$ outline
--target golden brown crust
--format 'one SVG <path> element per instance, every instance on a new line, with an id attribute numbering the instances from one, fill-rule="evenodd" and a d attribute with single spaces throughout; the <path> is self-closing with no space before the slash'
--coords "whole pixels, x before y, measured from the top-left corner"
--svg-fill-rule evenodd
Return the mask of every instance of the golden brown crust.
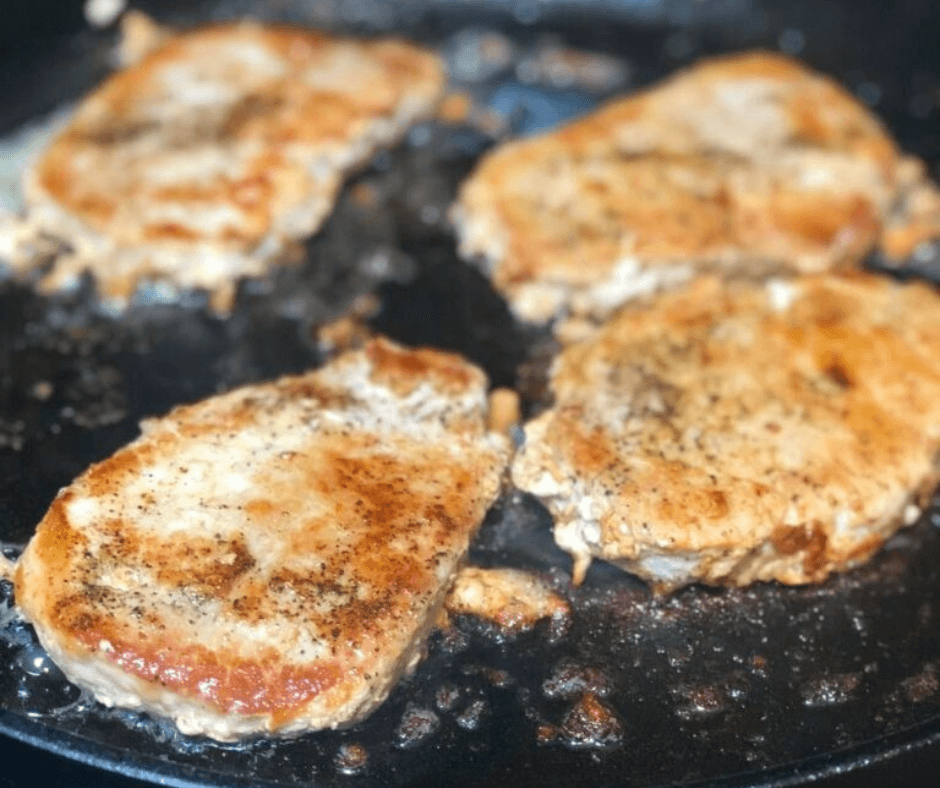
<path id="1" fill-rule="evenodd" d="M 455 394 L 474 384 L 479 385 L 484 381 L 482 374 L 477 368 L 470 365 L 458 354 L 429 349 L 405 350 L 387 341 L 376 341 L 369 344 L 366 351 L 373 366 L 373 377 L 377 383 L 387 386 L 403 396 L 410 393 L 417 387 L 429 383 L 442 391 Z"/>
<path id="2" fill-rule="evenodd" d="M 172 37 L 132 67 L 115 74 L 80 105 L 71 123 L 39 160 L 27 182 L 27 198 L 34 215 L 52 230 L 72 234 L 92 252 L 110 258 L 106 264 L 89 259 L 63 262 L 50 287 L 77 273 L 74 266 L 93 266 L 107 295 L 120 302 L 128 298 L 142 277 L 211 289 L 228 287 L 239 274 L 256 274 L 292 240 L 312 233 L 328 213 L 345 171 L 366 159 L 377 146 L 391 142 L 414 121 L 431 113 L 443 92 L 444 76 L 440 59 L 418 47 L 393 39 L 362 42 L 330 37 L 314 31 L 243 23 L 210 27 Z"/>
<path id="3" fill-rule="evenodd" d="M 934 360 L 940 346 L 940 298 L 926 285 L 903 285 L 864 274 L 805 276 L 761 285 L 702 277 L 686 291 L 658 296 L 647 305 L 624 309 L 596 337 L 564 350 L 552 374 L 555 406 L 526 427 L 527 439 L 512 469 L 516 484 L 543 497 L 556 518 L 556 538 L 577 557 L 581 573 L 592 555 L 613 561 L 664 589 L 696 581 L 739 585 L 763 578 L 792 583 L 812 582 L 866 559 L 914 510 L 919 496 L 939 479 L 933 459 L 940 444 L 940 374 Z"/>
<path id="4" fill-rule="evenodd" d="M 348 724 L 364 716 L 382 700 L 402 673 L 414 664 L 469 540 L 500 487 L 508 443 L 485 429 L 485 379 L 478 370 L 434 350 L 409 351 L 379 340 L 315 373 L 249 387 L 182 408 L 144 425 L 144 436 L 87 471 L 57 497 L 20 560 L 16 574 L 16 600 L 66 674 L 108 703 L 143 706 L 174 718 L 185 731 L 229 740 L 257 732 L 284 734 Z"/>
<path id="5" fill-rule="evenodd" d="M 695 272 L 741 270 L 760 275 L 783 270 L 813 272 L 856 263 L 872 248 L 899 193 L 901 156 L 879 120 L 836 83 L 779 54 L 761 52 L 707 60 L 647 91 L 617 101 L 559 130 L 503 146 L 488 154 L 462 188 L 454 213 L 463 255 L 480 258 L 519 316 L 540 322 L 566 312 L 602 316 L 629 299 L 688 278 Z"/>

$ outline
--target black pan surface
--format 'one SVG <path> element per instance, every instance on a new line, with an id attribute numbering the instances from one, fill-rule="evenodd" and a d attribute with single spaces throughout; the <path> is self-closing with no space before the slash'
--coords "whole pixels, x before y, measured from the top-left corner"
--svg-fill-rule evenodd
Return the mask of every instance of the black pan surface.
<path id="1" fill-rule="evenodd" d="M 68 784 L 219 786 L 471 786 L 510 783 L 521 786 L 791 786 L 825 778 L 834 786 L 891 772 L 915 780 L 919 764 L 940 764 L 940 500 L 865 567 L 810 588 L 762 584 L 741 591 L 694 588 L 656 599 L 640 581 L 596 563 L 583 587 L 570 586 L 570 561 L 552 545 L 548 514 L 532 498 L 510 492 L 494 507 L 472 549 L 475 563 L 526 567 L 540 573 L 571 601 L 575 613 L 567 631 L 544 626 L 510 638 L 467 618 L 431 638 L 427 659 L 370 719 L 346 731 L 228 745 L 182 736 L 169 724 L 133 712 L 105 709 L 64 680 L 12 608 L 8 586 L 0 599 L 0 731 L 10 757 L 31 757 L 53 780 L 61 767 L 76 770 Z M 174 303 L 141 300 L 120 318 L 99 309 L 91 280 L 69 295 L 39 296 L 28 282 L 0 281 L 0 538 L 8 556 L 20 550 L 56 492 L 88 465 L 134 437 L 138 419 L 234 386 L 321 363 L 316 327 L 342 313 L 357 293 L 377 292 L 381 305 L 371 327 L 401 341 L 457 349 L 485 367 L 495 385 L 518 385 L 529 408 L 537 407 L 541 370 L 552 347 L 545 336 L 516 324 L 482 277 L 459 261 L 443 214 L 457 184 L 493 138 L 468 127 L 429 124 L 356 175 L 326 227 L 308 242 L 309 263 L 242 287 L 234 315 L 222 321 L 197 297 Z M 904 147 L 936 166 L 940 156 L 940 64 L 933 50 L 940 14 L 929 2 L 807 4 L 693 0 L 624 3 L 226 2 L 139 4 L 163 20 L 184 24 L 248 13 L 364 33 L 395 28 L 443 49 L 468 90 L 510 116 L 515 130 L 524 133 L 582 111 L 609 94 L 643 85 L 702 55 L 757 45 L 786 49 L 842 80 L 886 119 Z M 71 10 L 58 16 L 21 17 L 22 37 L 6 37 L 1 77 L 10 98 L 0 106 L 1 133 L 77 97 L 106 73 L 113 31 L 88 31 Z M 564 44 L 608 55 L 606 80 L 582 83 L 563 73 L 531 71 L 537 55 Z M 502 65 L 461 69 L 459 58 L 482 32 L 501 35 L 512 56 Z M 381 198 L 368 210 L 349 196 L 354 184 L 366 184 Z M 924 250 L 908 270 L 936 276 L 936 250 Z"/>

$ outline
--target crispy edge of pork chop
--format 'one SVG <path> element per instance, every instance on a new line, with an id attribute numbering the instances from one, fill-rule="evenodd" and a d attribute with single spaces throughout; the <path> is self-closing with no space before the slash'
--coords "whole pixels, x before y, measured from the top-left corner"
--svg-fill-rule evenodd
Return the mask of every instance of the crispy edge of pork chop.
<path id="1" fill-rule="evenodd" d="M 512 465 L 513 483 L 541 498 L 555 518 L 555 540 L 575 558 L 575 581 L 581 581 L 593 557 L 604 559 L 644 578 L 659 592 L 696 582 L 741 586 L 762 579 L 794 584 L 815 582 L 867 560 L 898 528 L 918 518 L 921 504 L 940 479 L 936 459 L 940 438 L 940 374 L 935 361 L 940 348 L 940 298 L 932 288 L 856 273 L 809 275 L 762 285 L 703 277 L 684 290 L 653 297 L 648 303 L 627 306 L 593 338 L 563 350 L 551 373 L 555 405 L 525 426 L 526 438 Z"/>
<path id="2" fill-rule="evenodd" d="M 89 469 L 58 495 L 16 566 L 15 602 L 35 628 L 42 644 L 69 678 L 109 705 L 144 709 L 173 719 L 183 732 L 230 741 L 255 734 L 286 735 L 355 723 L 382 702 L 401 675 L 415 668 L 470 539 L 501 488 L 509 453 L 508 440 L 485 430 L 485 375 L 465 360 L 439 351 L 405 350 L 381 339 L 316 371 L 232 391 L 145 422 L 142 437 Z"/>
<path id="3" fill-rule="evenodd" d="M 928 183 L 922 176 L 909 183 L 898 173 L 906 164 L 880 120 L 836 82 L 776 52 L 754 52 L 706 60 L 640 93 L 617 100 L 557 130 L 502 145 L 487 154 L 463 185 L 452 212 L 461 254 L 484 268 L 520 318 L 537 324 L 568 313 L 604 318 L 626 301 L 681 284 L 697 273 L 727 271 L 764 276 L 785 272 L 813 272 L 856 264 L 873 247 L 890 212 L 897 216 L 894 247 L 901 247 L 901 233 L 923 219 L 898 208 L 905 190 L 916 190 Z"/>
<path id="4" fill-rule="evenodd" d="M 569 603 L 543 580 L 532 572 L 512 567 L 493 567 L 465 566 L 458 574 L 445 602 L 445 610 L 452 615 L 471 615 L 486 621 L 503 633 L 513 635 L 529 630 L 542 620 L 551 618 L 553 625 L 560 629 L 566 628 L 570 621 L 571 611 Z"/>
<path id="5" fill-rule="evenodd" d="M 894 207 L 887 218 L 879 240 L 879 246 L 885 262 L 890 266 L 899 267 L 917 255 L 921 245 L 940 243 L 940 189 L 930 177 L 923 161 L 912 157 L 905 157 L 899 172 L 903 184 Z"/>
<path id="6" fill-rule="evenodd" d="M 206 288 L 219 312 L 230 310 L 238 277 L 262 275 L 273 262 L 288 257 L 293 243 L 314 233 L 331 210 L 345 174 L 365 162 L 374 151 L 399 139 L 412 124 L 432 115 L 445 90 L 443 61 L 430 51 L 394 38 L 358 41 L 304 29 L 243 23 L 213 26 L 172 36 L 134 65 L 115 73 L 78 106 L 70 123 L 26 173 L 24 185 L 29 218 L 43 230 L 66 237 L 75 253 L 61 256 L 42 284 L 48 290 L 69 286 L 84 270 L 95 272 L 104 298 L 121 308 L 145 282 L 174 290 Z"/>

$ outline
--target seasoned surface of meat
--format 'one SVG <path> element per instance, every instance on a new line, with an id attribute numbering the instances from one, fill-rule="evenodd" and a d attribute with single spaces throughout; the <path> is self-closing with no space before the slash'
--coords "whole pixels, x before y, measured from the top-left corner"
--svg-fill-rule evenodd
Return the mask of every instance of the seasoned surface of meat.
<path id="1" fill-rule="evenodd" d="M 136 64 L 112 76 L 79 106 L 73 119 L 27 174 L 25 186 L 30 218 L 45 230 L 67 238 L 77 251 L 60 259 L 45 283 L 49 289 L 69 284 L 84 270 L 94 271 L 104 297 L 122 306 L 143 280 L 178 289 L 203 288 L 211 292 L 217 308 L 228 309 L 238 277 L 259 275 L 295 241 L 313 233 L 331 209 L 345 172 L 364 162 L 380 146 L 396 141 L 413 122 L 430 114 L 444 91 L 444 66 L 434 54 L 395 39 L 379 39 L 367 42 L 331 37 L 308 30 L 244 23 L 205 28 L 173 37 Z"/>
<path id="2" fill-rule="evenodd" d="M 67 675 L 106 704 L 142 708 L 173 718 L 182 731 L 228 741 L 256 733 L 283 735 L 349 724 L 367 715 L 416 662 L 471 537 L 498 492 L 508 453 L 507 440 L 485 430 L 485 378 L 481 371 L 457 357 L 437 351 L 406 350 L 380 339 L 309 374 L 237 389 L 143 423 L 143 437 L 87 471 L 57 497 L 16 567 L 16 603 L 34 625 L 43 645 Z"/>
<path id="3" fill-rule="evenodd" d="M 902 255 L 930 229 L 937 193 L 916 161 L 902 155 L 879 120 L 837 83 L 783 56 L 767 52 L 729 56 L 706 61 L 646 91 L 619 100 L 558 130 L 507 144 L 489 153 L 464 185 L 453 212 L 463 256 L 480 262 L 521 319 L 540 323 L 565 314 L 602 317 L 632 298 L 677 284 L 702 271 L 741 271 L 757 277 L 780 271 L 815 272 L 857 263 L 876 243 L 883 224 L 891 217 L 891 253 Z"/>
<path id="4" fill-rule="evenodd" d="M 555 405 L 526 426 L 526 441 L 513 465 L 516 485 L 541 497 L 554 516 L 556 541 L 576 557 L 576 579 L 582 577 L 592 557 L 603 558 L 641 576 L 660 590 L 696 582 L 735 585 L 771 579 L 790 584 L 810 583 L 866 560 L 898 527 L 917 518 L 921 500 L 938 482 L 935 456 L 940 443 L 940 322 L 940 298 L 932 288 L 858 273 L 809 275 L 760 285 L 704 277 L 684 291 L 659 295 L 648 304 L 625 308 L 594 338 L 564 350 L 551 373 Z"/>

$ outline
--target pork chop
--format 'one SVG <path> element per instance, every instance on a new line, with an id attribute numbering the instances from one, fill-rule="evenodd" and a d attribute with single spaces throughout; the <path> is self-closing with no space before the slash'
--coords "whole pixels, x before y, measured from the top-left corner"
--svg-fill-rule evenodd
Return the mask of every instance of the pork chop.
<path id="1" fill-rule="evenodd" d="M 43 229 L 68 237 L 77 253 L 61 258 L 44 284 L 48 290 L 67 285 L 87 269 L 96 275 L 101 293 L 116 306 L 124 305 L 143 281 L 173 290 L 199 288 L 209 291 L 217 308 L 228 309 L 238 277 L 259 275 L 295 241 L 314 233 L 331 209 L 345 172 L 366 161 L 377 148 L 397 140 L 412 123 L 431 114 L 444 91 L 444 68 L 437 55 L 393 38 L 362 41 L 332 37 L 309 30 L 241 23 L 209 27 L 171 37 L 136 64 L 115 74 L 79 105 L 72 120 L 26 175 L 24 187 L 31 219 Z"/>
<path id="2" fill-rule="evenodd" d="M 91 690 L 105 705 L 139 708 L 172 718 L 183 732 L 230 741 L 253 734 L 286 735 L 355 723 L 381 703 L 400 676 L 414 668 L 473 533 L 499 491 L 508 455 L 508 440 L 487 431 L 484 373 L 458 357 L 430 350 L 406 350 L 379 339 L 315 372 L 234 390 L 144 422 L 142 437 L 88 470 L 58 495 L 16 566 L 15 599 L 52 658 L 72 681 Z"/>
<path id="3" fill-rule="evenodd" d="M 903 197 L 907 190 L 937 191 L 901 154 L 879 120 L 837 83 L 781 55 L 757 52 L 707 60 L 644 92 L 618 100 L 562 128 L 493 149 L 464 183 L 452 212 L 463 257 L 479 262 L 520 319 L 540 323 L 565 314 L 602 319 L 631 298 L 676 285 L 703 271 L 746 271 L 754 276 L 782 272 L 816 272 L 857 263 L 876 243 L 883 223 L 892 216 L 894 251 L 904 251 L 903 229 L 911 222 L 924 225 L 923 210 L 909 221 Z"/>
<path id="4" fill-rule="evenodd" d="M 694 582 L 740 586 L 761 579 L 793 584 L 814 582 L 866 560 L 902 525 L 917 519 L 921 499 L 938 484 L 937 451 L 940 446 L 940 298 L 931 287 L 857 273 L 808 275 L 761 284 L 702 277 L 685 290 L 659 295 L 646 304 L 626 307 L 590 340 L 565 348 L 552 370 L 553 406 L 526 426 L 526 440 L 511 469 L 516 485 L 541 497 L 555 518 L 555 541 L 575 557 L 575 580 L 580 580 L 593 557 L 605 559 L 647 580 L 656 589 L 667 590 Z"/>

